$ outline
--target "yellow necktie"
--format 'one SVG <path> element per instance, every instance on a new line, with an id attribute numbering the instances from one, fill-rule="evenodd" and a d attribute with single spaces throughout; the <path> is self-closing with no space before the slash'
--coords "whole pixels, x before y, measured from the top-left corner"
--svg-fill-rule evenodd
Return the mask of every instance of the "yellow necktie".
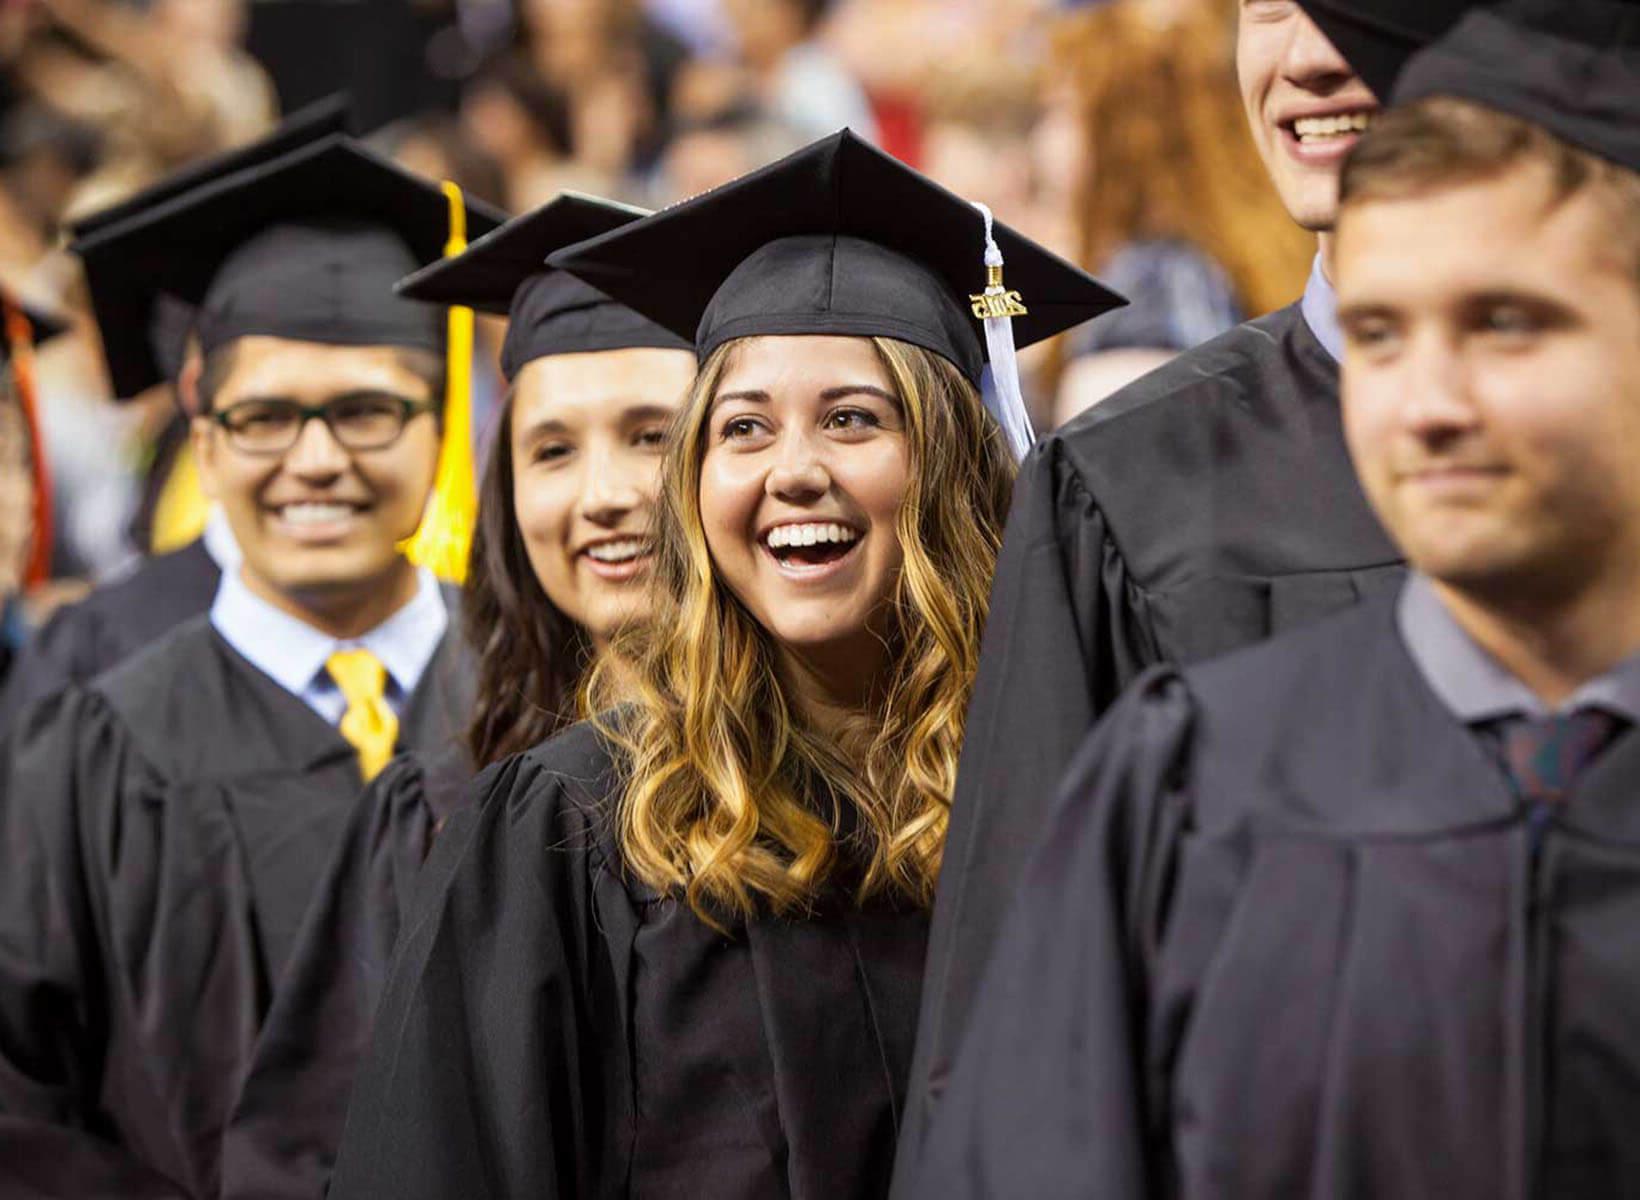
<path id="1" fill-rule="evenodd" d="M 327 659 L 327 669 L 348 703 L 339 725 L 339 732 L 357 750 L 363 777 L 368 783 L 385 767 L 393 755 L 398 733 L 398 719 L 385 700 L 386 669 L 369 650 L 356 649 L 336 652 Z"/>

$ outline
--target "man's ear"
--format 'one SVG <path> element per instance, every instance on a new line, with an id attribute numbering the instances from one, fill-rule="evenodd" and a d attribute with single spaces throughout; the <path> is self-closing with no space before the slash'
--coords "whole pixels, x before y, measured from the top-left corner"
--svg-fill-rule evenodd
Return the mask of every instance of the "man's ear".
<path id="1" fill-rule="evenodd" d="M 204 364 L 203 356 L 195 349 L 189 349 L 175 383 L 178 404 L 184 413 L 191 417 L 199 417 L 203 411 L 201 398 L 199 394 L 199 384 L 203 374 Z"/>
<path id="2" fill-rule="evenodd" d="M 190 444 L 202 491 L 207 498 L 213 501 L 219 500 L 216 476 L 216 462 L 217 440 L 214 436 L 213 423 L 209 417 L 194 415 L 191 420 L 189 433 Z"/>

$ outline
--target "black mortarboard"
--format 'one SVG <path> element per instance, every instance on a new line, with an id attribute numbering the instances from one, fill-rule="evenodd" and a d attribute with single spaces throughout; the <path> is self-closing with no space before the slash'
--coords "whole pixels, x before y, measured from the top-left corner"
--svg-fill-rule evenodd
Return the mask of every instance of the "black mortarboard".
<path id="1" fill-rule="evenodd" d="M 568 192 L 474 241 L 464 253 L 426 266 L 398 284 L 399 294 L 416 300 L 462 305 L 511 318 L 502 351 L 502 370 L 510 381 L 528 361 L 552 355 L 642 347 L 690 349 L 693 344 L 570 275 L 547 268 L 546 259 L 551 252 L 622 226 L 646 215 L 642 210 Z"/>
<path id="2" fill-rule="evenodd" d="M 349 131 L 350 105 L 344 93 L 312 103 L 284 120 L 275 130 L 258 140 L 178 170 L 128 198 L 71 222 L 68 228 L 80 254 L 94 235 L 154 209 L 202 184 L 275 159 L 321 138 Z M 155 297 L 148 333 L 159 374 L 169 380 L 179 373 L 194 315 L 192 308 L 175 297 L 159 292 Z M 103 258 L 94 267 L 88 262 L 88 273 L 98 279 L 118 278 L 123 244 L 117 239 L 111 243 L 99 241 L 93 253 Z M 96 309 L 98 298 L 94 290 L 91 298 Z"/>
<path id="3" fill-rule="evenodd" d="M 274 159 L 329 135 L 349 133 L 350 104 L 346 93 L 339 93 L 308 105 L 284 119 L 275 129 L 259 139 L 175 170 L 156 182 L 125 199 L 69 223 L 69 234 L 78 241 L 114 224 L 128 220 L 202 184 Z"/>
<path id="4" fill-rule="evenodd" d="M 975 206 L 844 130 L 727 184 L 550 256 L 549 265 L 568 271 L 682 336 L 692 338 L 700 360 L 729 339 L 752 335 L 831 334 L 891 337 L 924 347 L 951 361 L 977 385 L 987 349 L 970 297 L 986 290 L 986 219 Z M 1083 271 L 999 222 L 993 230 L 1006 265 L 1007 283 L 1029 312 L 1012 318 L 1014 343 L 1027 346 L 1126 302 Z"/>
<path id="5" fill-rule="evenodd" d="M 1394 96 L 1398 104 L 1440 95 L 1469 100 L 1530 122 L 1572 144 L 1630 170 L 1640 171 L 1640 6 L 1630 0 L 1519 0 L 1472 12 L 1445 37 L 1420 53 L 1406 66 Z"/>
<path id="6" fill-rule="evenodd" d="M 1397 78 L 1410 57 L 1448 31 L 1467 11 L 1478 6 L 1479 0 L 1299 0 L 1303 8 L 1377 98 L 1386 103 L 1392 95 Z"/>
<path id="7" fill-rule="evenodd" d="M 205 353 L 241 335 L 260 334 L 335 344 L 380 344 L 442 349 L 445 330 L 440 313 L 394 296 L 392 286 L 401 276 L 442 255 L 451 229 L 450 201 L 438 185 L 409 173 L 343 134 L 331 133 L 272 159 L 208 174 L 197 185 L 90 234 L 72 247 L 83 256 L 115 393 L 126 397 L 162 381 L 165 373 L 153 347 L 157 297 L 167 294 L 195 309 L 194 329 Z M 478 200 L 467 201 L 469 228 L 480 233 L 498 226 L 504 215 Z"/>

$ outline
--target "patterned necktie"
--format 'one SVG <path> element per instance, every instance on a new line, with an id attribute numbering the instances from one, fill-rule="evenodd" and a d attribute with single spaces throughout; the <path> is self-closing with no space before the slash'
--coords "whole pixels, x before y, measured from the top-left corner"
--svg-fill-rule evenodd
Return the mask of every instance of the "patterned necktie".
<path id="1" fill-rule="evenodd" d="M 386 669 L 378 658 L 367 649 L 336 651 L 327 659 L 326 668 L 347 702 L 347 708 L 340 721 L 339 732 L 357 751 L 363 777 L 368 783 L 384 768 L 393 755 L 399 728 L 397 717 L 385 700 Z"/>
<path id="2" fill-rule="evenodd" d="M 1622 718 L 1598 709 L 1581 709 L 1571 713 L 1542 718 L 1515 717 L 1499 722 L 1494 730 L 1500 758 L 1522 801 L 1544 808 L 1557 808 L 1564 804 L 1580 775 L 1619 733 L 1625 723 Z"/>

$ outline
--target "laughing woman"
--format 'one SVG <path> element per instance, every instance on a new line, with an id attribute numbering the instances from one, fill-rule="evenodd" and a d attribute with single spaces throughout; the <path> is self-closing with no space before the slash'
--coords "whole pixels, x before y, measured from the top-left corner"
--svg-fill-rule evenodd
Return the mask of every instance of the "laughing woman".
<path id="1" fill-rule="evenodd" d="M 223 1200 L 309 1198 L 322 1195 L 341 1132 L 352 1075 L 365 1046 L 384 975 L 432 834 L 467 801 L 473 771 L 542 740 L 571 722 L 582 677 L 598 652 L 620 629 L 646 617 L 653 509 L 665 432 L 695 372 L 688 343 L 575 279 L 543 267 L 548 252 L 634 220 L 637 210 L 567 195 L 509 223 L 399 285 L 412 298 L 472 306 L 510 317 L 501 364 L 511 386 L 481 486 L 479 521 L 463 603 L 464 630 L 478 661 L 478 688 L 467 743 L 430 756 L 403 755 L 387 766 L 361 798 L 270 1009 L 224 1145 Z"/>
<path id="2" fill-rule="evenodd" d="M 981 628 L 1014 467 L 1002 431 L 980 404 L 981 339 L 966 293 L 984 287 L 985 224 L 974 209 L 845 133 L 732 184 L 550 259 L 671 328 L 693 332 L 701 365 L 664 464 L 657 525 L 655 617 L 597 671 L 598 694 L 625 702 L 486 773 L 477 810 L 439 843 L 383 1002 L 377 1036 L 353 1100 L 333 1197 L 873 1197 L 885 1194 L 913 1038 L 927 921 Z M 1110 296 L 1088 277 L 999 227 L 1012 279 L 1044 315 L 1015 325 L 1023 341 L 1046 335 L 1110 306 Z"/>

